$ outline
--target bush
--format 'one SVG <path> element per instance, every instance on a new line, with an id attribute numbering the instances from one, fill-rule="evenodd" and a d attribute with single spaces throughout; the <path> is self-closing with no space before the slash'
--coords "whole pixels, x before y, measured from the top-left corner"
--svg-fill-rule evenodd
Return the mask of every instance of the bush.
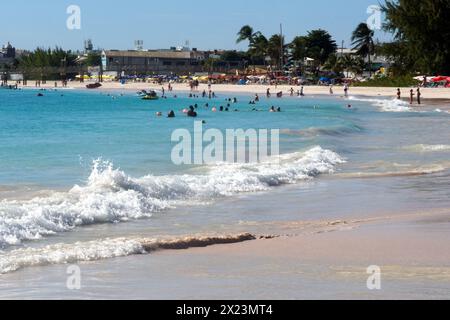
<path id="1" fill-rule="evenodd" d="M 410 87 L 419 85 L 420 81 L 414 79 L 412 75 L 406 75 L 408 76 L 388 77 L 380 77 L 363 82 L 355 82 L 353 85 L 357 87 Z"/>

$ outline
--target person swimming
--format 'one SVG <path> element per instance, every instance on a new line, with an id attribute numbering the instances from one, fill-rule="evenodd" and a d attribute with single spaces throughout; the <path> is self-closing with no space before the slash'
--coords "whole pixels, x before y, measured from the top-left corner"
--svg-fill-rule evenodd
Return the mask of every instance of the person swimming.
<path id="1" fill-rule="evenodd" d="M 188 117 L 197 117 L 197 115 L 198 115 L 193 106 L 191 106 L 190 109 L 187 114 Z"/>
<path id="2" fill-rule="evenodd" d="M 175 112 L 172 110 L 171 110 L 168 115 L 168 118 L 175 118 Z"/>

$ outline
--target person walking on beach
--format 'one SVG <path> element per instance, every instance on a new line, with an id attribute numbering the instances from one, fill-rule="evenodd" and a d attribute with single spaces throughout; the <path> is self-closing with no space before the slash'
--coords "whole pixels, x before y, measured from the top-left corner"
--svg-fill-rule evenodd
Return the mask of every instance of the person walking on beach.
<path id="1" fill-rule="evenodd" d="M 410 91 L 410 105 L 412 105 L 414 101 L 414 91 L 412 88 Z"/>
<path id="2" fill-rule="evenodd" d="M 397 90 L 397 99 L 400 100 L 401 100 L 401 91 L 399 87 Z"/>
<path id="3" fill-rule="evenodd" d="M 300 95 L 301 96 L 303 97 L 304 95 L 304 86 L 301 86 Z"/>
<path id="4" fill-rule="evenodd" d="M 420 89 L 421 88 L 417 88 L 417 99 L 418 105 L 421 105 L 421 94 L 422 96 Z"/>
<path id="5" fill-rule="evenodd" d="M 347 84 L 345 84 L 344 87 L 344 93 L 345 97 L 348 97 L 348 92 L 349 88 Z"/>
<path id="6" fill-rule="evenodd" d="M 290 91 L 290 95 L 291 97 L 294 96 L 294 89 L 291 87 Z"/>
<path id="7" fill-rule="evenodd" d="M 330 95 L 333 95 L 334 94 L 333 85 L 330 85 L 330 90 L 329 88 Z"/>

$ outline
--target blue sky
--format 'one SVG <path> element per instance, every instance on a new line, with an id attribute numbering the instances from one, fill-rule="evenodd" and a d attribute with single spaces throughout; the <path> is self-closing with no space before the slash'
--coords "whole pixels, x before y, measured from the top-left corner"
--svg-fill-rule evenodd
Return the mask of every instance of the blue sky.
<path id="1" fill-rule="evenodd" d="M 307 30 L 318 28 L 327 29 L 339 44 L 345 40 L 348 47 L 351 33 L 358 23 L 365 21 L 368 17 L 367 6 L 378 4 L 378 0 L 285 0 L 274 1 L 254 0 L 230 0 L 226 1 L 200 0 L 167 0 L 163 1 L 145 0 L 130 0 L 126 1 L 110 0 L 8 0 L 1 3 L 2 18 L 0 20 L 0 44 L 10 40 L 17 48 L 33 49 L 38 46 L 48 47 L 57 45 L 67 49 L 82 49 L 84 39 L 92 38 L 95 47 L 114 49 L 132 49 L 134 40 L 143 39 L 145 48 L 165 48 L 184 44 L 187 39 L 192 46 L 201 49 L 244 49 L 246 44 L 236 45 L 235 41 L 237 31 L 245 24 L 249 24 L 268 36 L 279 32 L 279 24 L 283 23 L 287 40 L 291 40 L 294 36 L 305 34 Z M 65 27 L 68 16 L 66 8 L 71 4 L 81 7 L 81 30 L 69 30 Z M 377 37 L 382 40 L 388 39 L 388 35 L 377 31 Z"/>

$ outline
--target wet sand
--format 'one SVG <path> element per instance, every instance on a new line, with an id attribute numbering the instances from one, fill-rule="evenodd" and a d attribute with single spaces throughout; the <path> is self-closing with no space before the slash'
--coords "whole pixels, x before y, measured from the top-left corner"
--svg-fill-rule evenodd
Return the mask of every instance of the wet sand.
<path id="1" fill-rule="evenodd" d="M 359 219 L 312 221 L 271 222 L 270 226 L 279 233 L 279 237 L 271 239 L 258 239 L 240 243 L 232 243 L 185 249 L 176 247 L 147 254 L 80 264 L 82 275 L 82 290 L 67 290 L 65 286 L 67 265 L 59 265 L 31 268 L 0 277 L 0 287 L 4 289 L 4 296 L 0 293 L 0 298 L 16 298 L 23 299 L 36 297 L 52 299 L 68 298 L 79 299 L 225 299 L 381 299 L 450 299 L 450 209 L 435 209 L 428 211 L 421 211 Z M 368 290 L 367 283 L 369 266 L 378 266 L 381 271 L 381 290 Z"/>

